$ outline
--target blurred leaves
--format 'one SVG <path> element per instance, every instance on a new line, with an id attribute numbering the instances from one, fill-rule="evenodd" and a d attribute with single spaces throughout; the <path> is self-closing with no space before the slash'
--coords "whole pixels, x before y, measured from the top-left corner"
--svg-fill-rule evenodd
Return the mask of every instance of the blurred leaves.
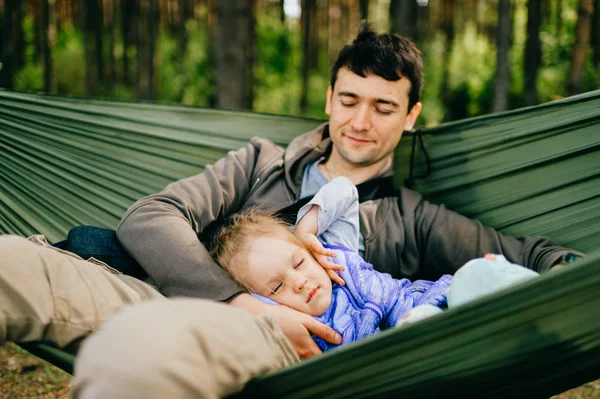
<path id="1" fill-rule="evenodd" d="M 422 28 L 427 30 L 420 43 L 423 51 L 425 83 L 423 93 L 423 110 L 418 126 L 432 126 L 444 121 L 461 119 L 490 112 L 496 54 L 494 37 L 496 16 L 495 0 L 477 2 L 477 10 L 467 11 L 477 17 L 469 17 L 463 4 L 456 14 L 462 23 L 456 23 L 452 48 L 448 48 L 447 39 L 435 15 L 442 6 L 429 2 L 429 23 Z M 193 15 L 184 22 L 184 29 L 175 29 L 163 21 L 158 31 L 155 60 L 156 72 L 155 81 L 157 101 L 204 106 L 215 105 L 218 69 L 212 52 L 209 8 L 203 3 L 196 6 Z M 303 62 L 300 20 L 288 18 L 284 21 L 263 2 L 256 12 L 256 46 L 254 60 L 254 111 L 270 113 L 300 115 L 300 97 L 302 89 L 301 71 Z M 548 0 L 541 27 L 542 61 L 537 80 L 537 97 L 541 103 L 566 96 L 568 70 L 575 40 L 578 0 Z M 82 30 L 64 20 L 52 39 L 53 91 L 60 94 L 84 95 L 85 61 Z M 509 108 L 523 107 L 523 89 L 527 11 L 527 0 L 513 0 L 513 36 L 510 57 L 511 79 Z M 124 78 L 124 55 L 128 54 L 128 75 L 133 76 L 138 68 L 135 45 L 125 49 L 120 32 L 116 32 L 112 50 L 104 39 L 104 53 L 113 52 L 118 80 L 101 84 L 100 96 L 121 99 L 135 99 L 135 85 Z M 25 65 L 13 75 L 15 88 L 19 90 L 44 90 L 43 67 L 35 52 L 35 34 L 34 17 L 27 11 L 22 23 L 26 43 Z M 329 55 L 326 43 L 321 45 L 316 67 L 310 71 L 308 82 L 308 106 L 306 115 L 324 119 L 325 93 L 329 83 Z M 600 88 L 600 71 L 593 68 L 591 47 L 585 67 L 583 86 L 585 91 Z M 386 4 L 374 2 L 374 21 L 380 31 L 387 22 Z M 448 83 L 445 98 L 442 89 L 445 75 Z"/>

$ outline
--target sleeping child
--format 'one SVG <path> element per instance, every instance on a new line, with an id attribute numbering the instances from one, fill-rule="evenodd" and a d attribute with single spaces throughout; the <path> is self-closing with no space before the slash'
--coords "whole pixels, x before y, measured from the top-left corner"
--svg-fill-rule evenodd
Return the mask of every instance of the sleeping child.
<path id="1" fill-rule="evenodd" d="M 536 276 L 536 272 L 507 262 L 502 256 L 490 256 L 467 263 L 456 275 L 467 275 L 458 281 L 459 295 L 450 295 L 453 276 L 445 275 L 436 281 L 394 279 L 389 274 L 378 272 L 357 253 L 359 244 L 359 207 L 357 190 L 350 180 L 338 176 L 320 189 L 310 202 L 299 210 L 295 230 L 277 217 L 253 209 L 235 216 L 232 223 L 219 232 L 216 247 L 210 252 L 217 262 L 231 274 L 238 283 L 250 291 L 254 296 L 267 303 L 285 305 L 306 314 L 331 327 L 342 335 L 344 345 L 374 334 L 381 330 L 414 322 L 438 313 L 448 306 L 455 306 L 485 294 L 486 286 L 473 294 L 463 295 L 463 291 L 469 291 L 471 282 L 475 281 L 477 286 L 482 284 L 479 277 L 491 268 L 503 275 L 507 274 L 511 284 Z M 313 337 L 320 348 L 325 351 L 336 347 L 316 337 Z M 502 285 L 504 280 L 495 278 L 495 285 Z"/>

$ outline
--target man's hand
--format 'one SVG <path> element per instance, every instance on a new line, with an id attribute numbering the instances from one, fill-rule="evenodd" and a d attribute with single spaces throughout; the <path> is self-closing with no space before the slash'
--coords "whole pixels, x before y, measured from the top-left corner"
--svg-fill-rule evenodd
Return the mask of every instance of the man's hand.
<path id="1" fill-rule="evenodd" d="M 310 333 L 332 344 L 341 344 L 342 340 L 341 335 L 336 332 L 331 328 L 317 321 L 313 317 L 282 305 L 267 305 L 267 314 L 271 315 L 275 320 L 294 347 L 298 355 L 302 359 L 307 358 L 321 353 L 321 351 L 310 335 Z"/>
<path id="2" fill-rule="evenodd" d="M 299 312 L 283 305 L 269 305 L 264 303 L 248 294 L 240 294 L 230 302 L 231 305 L 242 308 L 254 314 L 267 315 L 272 316 L 292 345 L 301 359 L 307 358 L 321 353 L 321 351 L 310 335 L 310 333 L 332 344 L 341 344 L 342 338 L 340 334 L 336 332 L 331 328 L 317 321 L 309 315 Z"/>
<path id="3" fill-rule="evenodd" d="M 561 269 L 565 265 L 570 263 L 580 258 L 581 257 L 572 253 L 567 253 L 559 258 L 551 267 L 549 271 L 555 271 Z"/>

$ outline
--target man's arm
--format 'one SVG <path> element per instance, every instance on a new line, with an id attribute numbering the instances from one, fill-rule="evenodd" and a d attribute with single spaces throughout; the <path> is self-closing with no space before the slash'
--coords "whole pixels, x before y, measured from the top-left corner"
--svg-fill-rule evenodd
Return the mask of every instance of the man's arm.
<path id="1" fill-rule="evenodd" d="M 527 236 L 519 238 L 504 235 L 491 228 L 483 226 L 479 221 L 469 219 L 448 209 L 443 205 L 437 205 L 421 200 L 413 211 L 413 226 L 419 252 L 420 262 L 427 278 L 436 278 L 443 274 L 452 274 L 465 263 L 471 259 L 483 256 L 487 253 L 503 254 L 510 262 L 523 265 L 538 272 L 543 272 L 547 271 L 560 260 L 561 256 L 571 253 L 580 256 L 584 255 L 576 251 L 561 247 L 548 238 Z"/>
<path id="2" fill-rule="evenodd" d="M 207 166 L 202 173 L 170 184 L 161 192 L 141 199 L 132 205 L 122 219 L 117 229 L 118 238 L 124 247 L 140 264 L 157 284 L 160 291 L 167 296 L 187 296 L 223 300 L 230 299 L 242 291 L 222 268 L 213 261 L 206 249 L 199 239 L 200 234 L 210 223 L 221 217 L 226 216 L 238 210 L 250 190 L 250 181 L 259 153 L 259 145 L 254 141 L 239 150 L 231 152 L 213 165 Z"/>

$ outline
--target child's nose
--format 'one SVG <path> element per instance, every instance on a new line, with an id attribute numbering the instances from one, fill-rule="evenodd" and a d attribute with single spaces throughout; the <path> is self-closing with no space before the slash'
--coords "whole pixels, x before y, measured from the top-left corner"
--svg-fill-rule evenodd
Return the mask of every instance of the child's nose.
<path id="1" fill-rule="evenodd" d="M 301 292 L 307 281 L 307 279 L 303 276 L 298 276 L 296 279 L 294 286 L 294 291 L 297 293 Z"/>

